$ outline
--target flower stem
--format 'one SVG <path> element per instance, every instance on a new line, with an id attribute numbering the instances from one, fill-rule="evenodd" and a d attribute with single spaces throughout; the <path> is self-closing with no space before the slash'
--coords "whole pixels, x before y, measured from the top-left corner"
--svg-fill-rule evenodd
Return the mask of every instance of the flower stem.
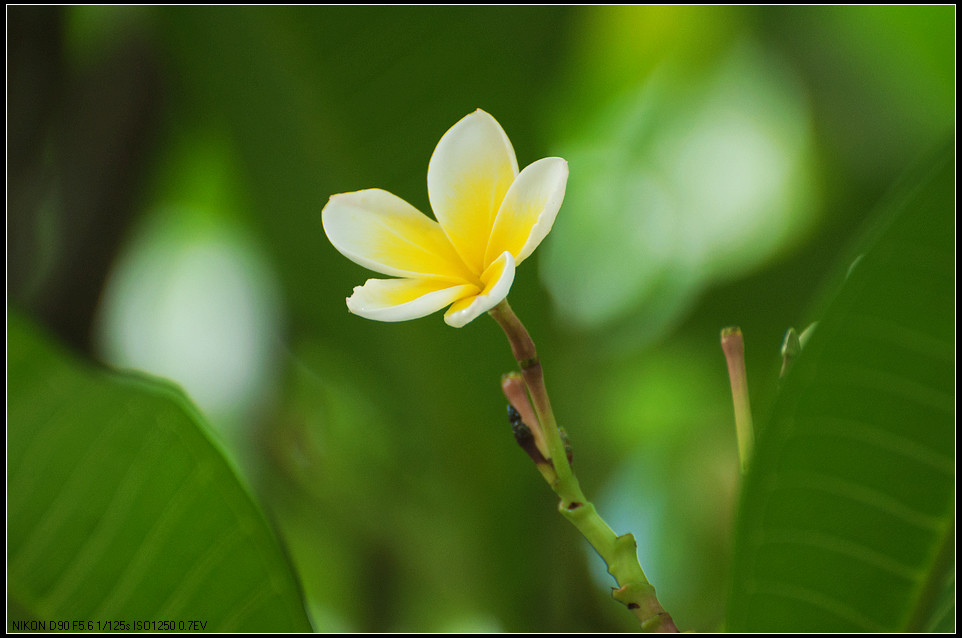
<path id="1" fill-rule="evenodd" d="M 563 440 L 552 410 L 545 385 L 543 371 L 535 346 L 528 333 L 505 299 L 488 312 L 504 330 L 518 364 L 530 401 L 518 396 L 514 377 L 508 374 L 502 382 L 506 395 L 522 417 L 533 408 L 538 424 L 532 424 L 540 430 L 554 472 L 541 472 L 560 499 L 558 511 L 577 528 L 608 565 L 608 570 L 618 584 L 612 594 L 615 599 L 624 604 L 638 619 L 642 629 L 649 632 L 678 632 L 674 622 L 657 600 L 654 587 L 650 584 L 637 558 L 637 544 L 632 534 L 617 535 L 598 513 L 593 504 L 587 501 L 573 472 Z"/>

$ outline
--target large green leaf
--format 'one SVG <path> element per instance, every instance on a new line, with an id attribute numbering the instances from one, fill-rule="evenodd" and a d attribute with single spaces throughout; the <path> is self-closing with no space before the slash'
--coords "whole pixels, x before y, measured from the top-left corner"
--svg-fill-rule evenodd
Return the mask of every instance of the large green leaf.
<path id="1" fill-rule="evenodd" d="M 8 563 L 7 582 L 12 620 L 44 621 L 47 629 L 78 629 L 49 624 L 56 621 L 83 621 L 82 629 L 137 629 L 136 622 L 146 622 L 142 629 L 165 629 L 161 622 L 172 621 L 174 631 L 198 628 L 180 622 L 197 621 L 212 631 L 310 631 L 293 572 L 265 519 L 216 447 L 202 430 L 201 419 L 181 391 L 161 381 L 96 369 L 66 356 L 23 320 L 8 314 L 8 464 L 7 477 Z"/>
<path id="2" fill-rule="evenodd" d="M 954 160 L 946 151 L 900 186 L 881 215 L 882 222 L 852 267 L 837 297 L 831 302 L 777 399 L 771 419 L 760 433 L 752 469 L 746 477 L 735 546 L 734 581 L 727 626 L 731 631 L 873 631 L 954 630 L 954 340 Z"/>

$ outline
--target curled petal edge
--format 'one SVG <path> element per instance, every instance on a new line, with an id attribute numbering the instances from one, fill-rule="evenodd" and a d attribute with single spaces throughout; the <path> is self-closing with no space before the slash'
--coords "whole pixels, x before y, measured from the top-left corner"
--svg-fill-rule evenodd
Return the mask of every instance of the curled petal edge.
<path id="1" fill-rule="evenodd" d="M 515 261 L 510 252 L 504 251 L 488 268 L 482 275 L 481 279 L 485 286 L 484 290 L 474 296 L 462 299 L 453 304 L 445 314 L 444 319 L 448 325 L 458 328 L 462 327 L 495 306 L 506 298 L 514 279 L 515 273 Z"/>

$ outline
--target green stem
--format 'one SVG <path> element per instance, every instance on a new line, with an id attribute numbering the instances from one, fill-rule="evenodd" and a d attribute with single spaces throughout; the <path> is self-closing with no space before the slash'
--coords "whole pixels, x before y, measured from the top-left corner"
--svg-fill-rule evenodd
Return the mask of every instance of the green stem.
<path id="1" fill-rule="evenodd" d="M 519 366 L 550 456 L 549 460 L 555 471 L 549 484 L 560 499 L 559 510 L 582 534 L 608 565 L 608 570 L 618 584 L 613 593 L 614 598 L 625 605 L 638 619 L 644 632 L 678 632 L 671 617 L 661 606 L 637 558 L 637 543 L 631 534 L 617 535 L 598 513 L 593 504 L 586 499 L 573 472 L 549 401 L 540 360 L 529 334 L 505 299 L 489 312 L 502 328 L 507 336 Z"/>

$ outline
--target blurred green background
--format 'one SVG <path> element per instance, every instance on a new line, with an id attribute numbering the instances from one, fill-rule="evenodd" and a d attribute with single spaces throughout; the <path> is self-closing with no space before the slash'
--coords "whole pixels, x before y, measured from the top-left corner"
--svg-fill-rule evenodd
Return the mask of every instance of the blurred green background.
<path id="1" fill-rule="evenodd" d="M 373 187 L 388 189 L 428 213 L 425 169 L 436 142 L 458 119 L 480 107 L 499 119 L 524 166 L 549 154 L 567 158 L 572 176 L 555 228 L 516 279 L 509 299 L 539 345 L 557 416 L 569 433 L 582 486 L 617 532 L 634 532 L 647 574 L 680 628 L 717 630 L 725 609 L 738 472 L 730 393 L 717 331 L 738 323 L 746 336 L 748 372 L 756 409 L 763 411 L 774 392 L 784 329 L 808 325 L 811 303 L 895 178 L 954 131 L 955 7 L 232 7 L 8 7 L 8 304 L 90 359 L 170 378 L 186 389 L 271 520 L 300 580 L 313 626 L 320 631 L 618 631 L 635 629 L 635 619 L 610 600 L 604 565 L 555 511 L 555 499 L 510 435 L 498 376 L 515 365 L 498 326 L 484 317 L 457 331 L 438 316 L 386 325 L 349 315 L 343 300 L 371 274 L 337 254 L 324 235 L 319 212 L 331 194 Z"/>

